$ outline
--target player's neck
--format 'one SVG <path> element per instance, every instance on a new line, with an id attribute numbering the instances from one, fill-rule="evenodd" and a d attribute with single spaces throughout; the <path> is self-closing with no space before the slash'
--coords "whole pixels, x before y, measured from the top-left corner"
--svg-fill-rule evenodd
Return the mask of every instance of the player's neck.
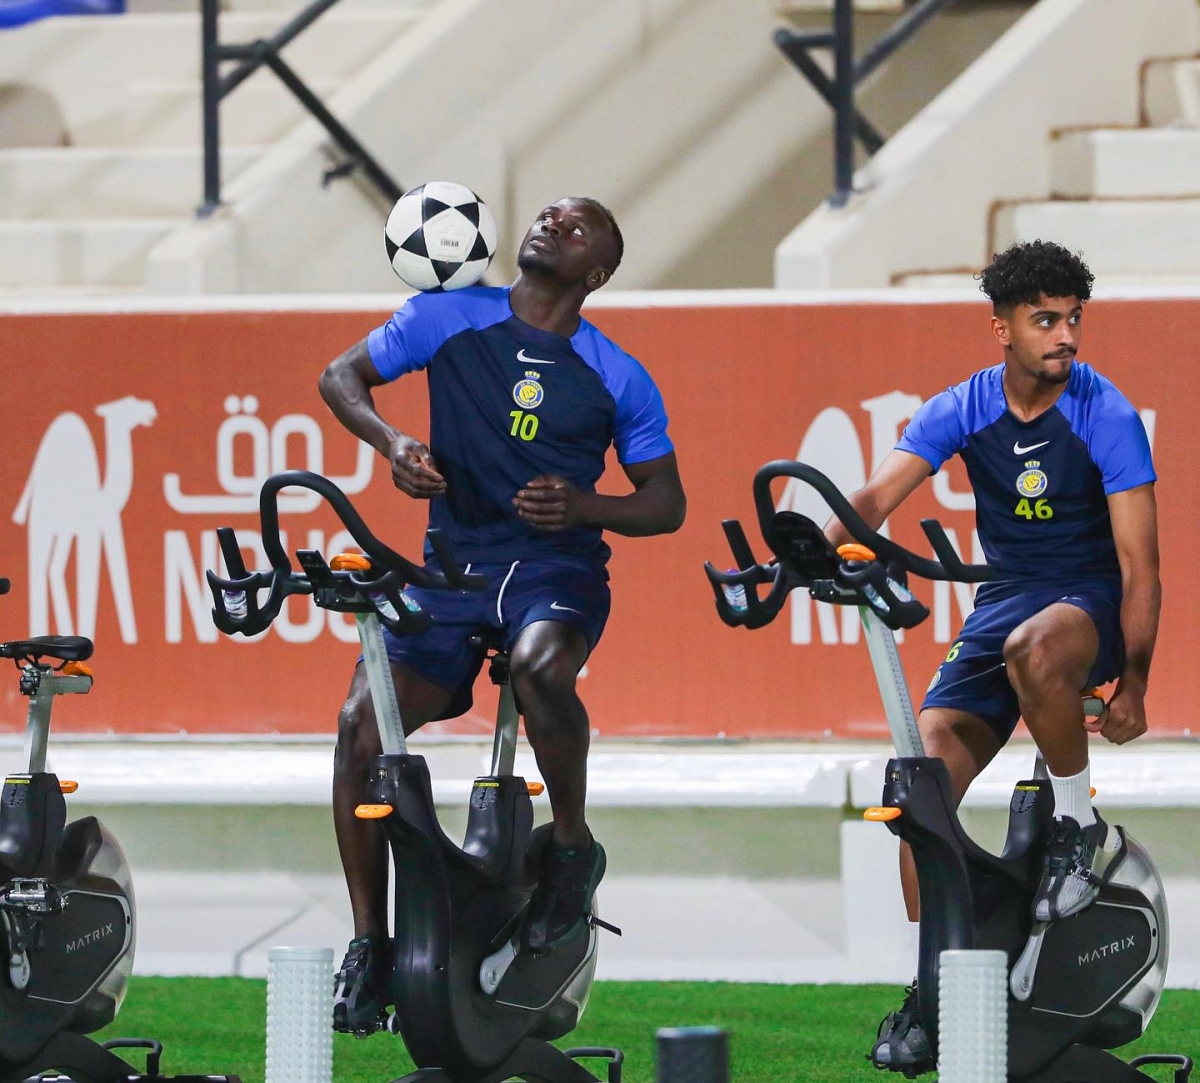
<path id="1" fill-rule="evenodd" d="M 585 295 L 574 290 L 564 289 L 561 285 L 522 273 L 513 284 L 509 294 L 510 305 L 514 314 L 525 323 L 538 329 L 570 338 L 578 328 L 580 320 L 580 309 Z"/>
<path id="2" fill-rule="evenodd" d="M 1049 382 L 1021 369 L 1017 365 L 1006 364 L 1002 379 L 1003 390 L 1009 411 L 1021 422 L 1033 421 L 1054 406 L 1067 387 L 1066 382 Z"/>

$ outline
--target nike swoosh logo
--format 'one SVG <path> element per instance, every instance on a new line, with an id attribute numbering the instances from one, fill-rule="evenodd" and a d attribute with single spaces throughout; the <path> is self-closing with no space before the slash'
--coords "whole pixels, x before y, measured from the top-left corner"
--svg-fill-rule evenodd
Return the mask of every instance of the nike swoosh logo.
<path id="1" fill-rule="evenodd" d="M 522 347 L 517 354 L 517 360 L 527 364 L 540 364 L 544 365 L 557 363 L 555 361 L 542 359 L 531 357 L 526 355 Z"/>
<path id="2" fill-rule="evenodd" d="M 550 605 L 550 610 L 567 611 L 582 615 L 581 611 L 571 607 L 561 606 L 554 600 Z"/>
<path id="3" fill-rule="evenodd" d="M 1050 442 L 1049 440 L 1033 444 L 1023 448 L 1018 441 L 1014 442 L 1013 451 L 1015 455 L 1023 455 L 1045 446 Z"/>

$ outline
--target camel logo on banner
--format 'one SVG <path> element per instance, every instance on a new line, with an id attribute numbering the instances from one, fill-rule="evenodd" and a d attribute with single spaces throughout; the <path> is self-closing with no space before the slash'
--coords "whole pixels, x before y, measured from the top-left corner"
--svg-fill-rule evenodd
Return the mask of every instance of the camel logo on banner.
<path id="1" fill-rule="evenodd" d="M 154 403 L 130 395 L 94 408 L 105 423 L 101 448 L 80 413 L 64 412 L 53 419 L 42 436 L 11 520 L 26 529 L 30 635 L 57 634 L 95 637 L 98 611 L 106 576 L 123 642 L 136 645 L 139 639 L 122 516 L 134 490 L 135 429 L 153 425 L 159 417 Z M 325 474 L 324 436 L 316 419 L 303 414 L 285 414 L 270 425 L 258 416 L 258 400 L 252 395 L 225 398 L 226 418 L 217 429 L 215 444 L 217 492 L 187 494 L 177 472 L 163 474 L 160 497 L 176 515 L 249 515 L 257 527 L 259 489 L 269 475 L 289 468 L 289 450 L 308 471 Z M 164 569 L 155 589 L 164 592 L 165 641 L 182 642 L 186 615 L 199 642 L 216 642 L 205 569 L 224 570 L 214 528 L 196 532 L 168 528 L 163 535 Z M 284 640 L 308 642 L 328 628 L 337 639 L 355 641 L 354 623 L 314 607 L 306 619 L 292 624 L 283 613 L 274 631 Z M 370 446 L 359 442 L 353 474 L 330 478 L 349 495 L 361 492 L 370 483 L 375 453 Z M 277 503 L 281 513 L 312 513 L 322 498 L 308 490 L 284 490 Z M 310 549 L 349 548 L 353 540 L 342 531 L 327 540 L 321 530 L 308 530 L 304 541 Z M 257 529 L 237 531 L 252 567 L 268 563 Z"/>
<path id="2" fill-rule="evenodd" d="M 867 463 L 855 423 L 847 411 L 829 406 L 817 414 L 803 438 L 795 458 L 822 471 L 847 495 L 862 486 L 873 469 L 893 450 L 905 425 L 922 403 L 922 397 L 897 390 L 859 403 L 870 419 L 870 459 Z M 857 644 L 861 626 L 856 608 L 816 604 L 805 591 L 791 593 L 791 643 L 802 645 L 814 642 L 813 610 L 816 614 L 816 628 L 821 644 Z M 968 584 L 935 582 L 932 586 L 932 622 L 934 642 L 949 643 L 954 629 L 973 611 L 974 587 Z M 797 512 L 823 525 L 831 512 L 812 487 L 790 478 L 782 493 L 776 508 Z M 974 493 L 954 491 L 944 467 L 932 479 L 933 494 L 941 508 L 948 512 L 975 512 Z M 969 552 L 965 553 L 957 529 L 943 522 L 949 540 L 961 557 L 974 564 L 985 561 L 973 524 L 970 533 Z M 1153 449 L 1157 411 L 1145 408 L 1139 412 Z M 886 522 L 879 533 L 889 535 Z"/>
<path id="3" fill-rule="evenodd" d="M 56 632 L 94 637 L 101 582 L 101 563 L 106 563 L 123 642 L 136 644 L 138 637 L 121 518 L 134 481 L 132 430 L 153 424 L 157 415 L 154 403 L 129 396 L 96 407 L 95 411 L 104 421 L 104 473 L 101 477 L 100 458 L 86 421 L 75 412 L 62 413 L 52 422 L 41 439 L 26 484 L 11 518 L 27 529 L 29 616 L 30 635 L 48 634 L 51 627 L 49 610 L 52 602 Z M 73 611 L 65 573 L 73 551 L 75 562 L 75 605 Z"/>

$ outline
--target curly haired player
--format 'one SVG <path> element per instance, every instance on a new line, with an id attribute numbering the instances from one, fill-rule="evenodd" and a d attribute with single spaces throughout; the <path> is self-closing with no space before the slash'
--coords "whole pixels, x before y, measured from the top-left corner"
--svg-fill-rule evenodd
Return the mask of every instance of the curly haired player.
<path id="1" fill-rule="evenodd" d="M 1011 245 L 977 276 L 992 305 L 991 329 L 1004 360 L 926 401 L 910 421 L 898 444 L 851 500 L 866 522 L 877 528 L 920 483 L 955 453 L 963 458 L 974 494 L 980 544 L 1000 579 L 980 586 L 974 608 L 929 685 L 918 719 L 926 753 L 946 761 L 956 803 L 1010 737 L 1020 716 L 1039 746 L 1052 779 L 1056 822 L 1033 907 L 1035 920 L 1049 921 L 1075 914 L 1090 904 L 1121 853 L 1121 838 L 1093 810 L 1090 793 L 1088 729 L 1120 745 L 1146 732 L 1145 694 L 1161 604 L 1153 466 L 1147 434 L 1137 412 L 1114 384 L 1077 358 L 1085 303 L 1094 278 L 1080 258 L 1059 245 L 1041 240 Z M 929 1045 L 920 1023 L 914 982 L 901 1009 L 884 1019 L 870 1057 L 877 1067 L 913 1072 L 932 1067 Z M 1101 717 L 1084 721 L 1080 691 L 1115 679 L 1118 683 Z M 901 872 L 910 918 L 917 915 L 917 878 L 910 853 L 901 851 Z M 835 519 L 825 528 L 835 544 L 849 539 Z"/>

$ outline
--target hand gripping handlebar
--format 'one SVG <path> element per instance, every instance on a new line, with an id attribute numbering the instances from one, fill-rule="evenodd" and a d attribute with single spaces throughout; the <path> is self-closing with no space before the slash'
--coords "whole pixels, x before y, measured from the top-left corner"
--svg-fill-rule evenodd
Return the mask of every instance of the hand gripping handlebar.
<path id="1" fill-rule="evenodd" d="M 907 590 L 907 573 L 931 580 L 977 583 L 995 579 L 995 570 L 987 565 L 966 564 L 961 560 L 939 522 L 929 518 L 920 522 L 938 560 L 922 557 L 871 529 L 833 482 L 814 467 L 792 460 L 776 460 L 761 466 L 754 478 L 753 493 L 761 534 L 776 558 L 768 563 L 756 562 L 739 520 L 725 520 L 722 525 L 737 565 L 737 571 L 723 572 L 706 562 L 705 570 L 713 589 L 719 617 L 729 626 L 761 627 L 776 618 L 791 590 L 805 586 L 814 598 L 834 604 L 867 605 L 892 629 L 913 627 L 928 617 L 928 609 Z M 814 488 L 858 544 L 836 551 L 816 522 L 795 512 L 776 510 L 770 484 L 780 477 L 793 478 Z M 745 607 L 734 608 L 726 595 L 725 586 L 742 586 L 746 596 Z M 766 596 L 759 598 L 758 586 L 770 583 Z"/>
<path id="2" fill-rule="evenodd" d="M 413 564 L 373 536 L 341 488 L 323 476 L 308 471 L 290 470 L 270 476 L 261 487 L 259 507 L 263 548 L 272 567 L 267 571 L 247 572 L 233 529 L 224 526 L 217 531 L 229 578 L 223 578 L 210 571 L 205 574 L 214 599 L 213 621 L 222 632 L 250 636 L 263 632 L 278 615 L 287 598 L 295 594 L 313 595 L 318 606 L 349 612 L 377 611 L 382 622 L 398 634 L 414 634 L 426 630 L 433 618 L 401 593 L 407 584 L 433 589 L 480 590 L 486 585 L 486 577 L 459 570 L 450 541 L 437 528 L 428 529 L 426 539 L 441 572 Z M 301 571 L 294 571 L 279 533 L 278 492 L 287 486 L 311 489 L 326 500 L 371 563 L 367 570 L 334 570 L 316 550 L 297 550 Z M 226 595 L 239 592 L 245 595 L 246 612 L 240 616 L 230 612 Z M 371 596 L 382 596 L 391 606 L 374 603 Z M 267 598 L 260 605 L 257 591 L 267 589 Z"/>

